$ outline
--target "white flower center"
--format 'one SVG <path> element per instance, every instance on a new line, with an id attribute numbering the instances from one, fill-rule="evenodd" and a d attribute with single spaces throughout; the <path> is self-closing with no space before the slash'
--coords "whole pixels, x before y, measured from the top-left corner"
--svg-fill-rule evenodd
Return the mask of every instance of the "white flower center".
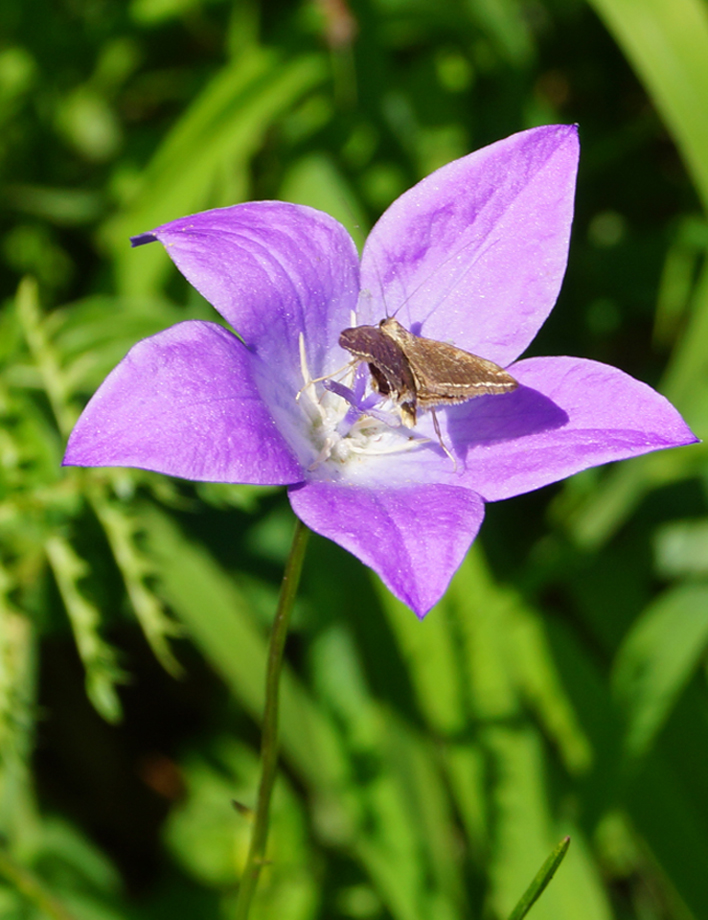
<path id="1" fill-rule="evenodd" d="M 382 456 L 406 452 L 429 443 L 429 439 L 413 433 L 403 425 L 392 401 L 384 398 L 380 406 L 363 409 L 355 395 L 358 383 L 356 361 L 352 362 L 333 374 L 323 378 L 312 378 L 307 362 L 304 338 L 301 332 L 299 342 L 301 370 L 304 384 L 297 396 L 298 402 L 309 423 L 308 435 L 315 452 L 314 460 L 308 467 L 309 471 L 315 471 L 324 464 L 342 467 L 362 464 Z M 365 402 L 367 408 L 372 401 L 370 392 Z M 352 395 L 350 402 L 343 393 Z"/>

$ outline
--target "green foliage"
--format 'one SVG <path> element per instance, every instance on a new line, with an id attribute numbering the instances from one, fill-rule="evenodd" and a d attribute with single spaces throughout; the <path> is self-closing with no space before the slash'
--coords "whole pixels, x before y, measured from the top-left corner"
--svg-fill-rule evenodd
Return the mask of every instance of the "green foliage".
<path id="1" fill-rule="evenodd" d="M 570 837 L 565 837 L 552 852 L 539 871 L 513 911 L 510 920 L 523 920 L 550 882 L 565 856 L 570 844 Z"/>
<path id="2" fill-rule="evenodd" d="M 120 5 L 6 1 L 0 7 L 0 159 L 5 209 L 0 216 L 0 826 L 0 916 L 11 918 L 222 918 L 231 916 L 254 802 L 267 636 L 293 523 L 280 490 L 177 482 L 133 470 L 61 470 L 62 447 L 82 404 L 134 342 L 185 318 L 216 318 L 179 277 L 159 246 L 130 251 L 126 238 L 190 211 L 252 198 L 282 198 L 323 208 L 343 221 L 360 245 L 379 212 L 408 185 L 450 159 L 521 128 L 550 121 L 580 122 L 583 153 L 571 260 L 561 300 L 533 348 L 606 360 L 663 389 L 702 438 L 708 430 L 708 269 L 706 263 L 708 21 L 703 0 L 446 1 L 435 5 L 414 0 L 259 5 L 253 0 L 139 0 Z M 483 532 L 442 602 L 421 624 L 339 548 L 313 537 L 295 612 L 283 683 L 282 756 L 269 854 L 252 916 L 338 920 L 505 920 L 559 838 L 573 837 L 566 860 L 529 915 L 536 920 L 688 920 L 708 916 L 708 823 L 705 649 L 708 642 L 708 530 L 705 447 L 649 455 L 489 509 Z"/>

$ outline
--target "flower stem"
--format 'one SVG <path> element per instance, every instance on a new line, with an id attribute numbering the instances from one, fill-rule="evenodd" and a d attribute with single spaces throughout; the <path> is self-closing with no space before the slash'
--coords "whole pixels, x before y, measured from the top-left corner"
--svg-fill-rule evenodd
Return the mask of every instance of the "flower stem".
<path id="1" fill-rule="evenodd" d="M 276 614 L 271 632 L 268 656 L 261 747 L 261 776 L 249 851 L 239 890 L 234 920 L 247 920 L 250 905 L 264 861 L 268 830 L 270 800 L 277 772 L 278 748 L 277 730 L 278 726 L 279 684 L 286 635 L 302 568 L 309 529 L 297 518 L 289 556 L 285 568 Z"/>

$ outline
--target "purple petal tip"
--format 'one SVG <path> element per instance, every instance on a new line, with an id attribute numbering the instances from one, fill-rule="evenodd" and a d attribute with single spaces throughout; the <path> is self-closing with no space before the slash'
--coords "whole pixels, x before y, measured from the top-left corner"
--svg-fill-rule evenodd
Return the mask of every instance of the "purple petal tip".
<path id="1" fill-rule="evenodd" d="M 146 232 L 130 238 L 131 246 L 133 248 L 153 242 L 158 239 L 154 232 Z"/>

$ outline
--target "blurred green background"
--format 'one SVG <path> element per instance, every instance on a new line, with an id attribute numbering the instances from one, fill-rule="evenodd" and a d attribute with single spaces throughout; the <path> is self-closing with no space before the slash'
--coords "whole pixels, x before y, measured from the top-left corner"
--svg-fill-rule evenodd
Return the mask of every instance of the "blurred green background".
<path id="1" fill-rule="evenodd" d="M 615 364 L 669 395 L 700 437 L 708 434 L 708 6 L 704 0 L 353 0 L 242 2 L 214 0 L 4 0 L 0 6 L 0 273 L 0 909 L 2 919 L 230 918 L 250 828 L 229 801 L 254 802 L 266 636 L 292 531 L 292 516 L 282 490 L 192 484 L 134 471 L 60 470 L 64 442 L 81 406 L 132 343 L 181 319 L 214 315 L 156 246 L 130 251 L 127 237 L 187 213 L 256 197 L 311 203 L 339 217 L 359 242 L 389 201 L 437 166 L 522 128 L 559 121 L 580 123 L 582 155 L 570 265 L 557 308 L 533 345 L 533 353 L 581 355 Z M 569 855 L 532 915 L 537 920 L 698 920 L 708 917 L 708 528 L 706 451 L 700 446 L 648 456 L 488 508 L 483 531 L 445 598 L 422 624 L 390 597 L 370 572 L 332 543 L 312 538 L 288 646 L 283 705 L 283 769 L 274 804 L 270 856 L 252 916 L 264 920 L 504 920 L 548 852 L 566 832 L 574 838 Z"/>

